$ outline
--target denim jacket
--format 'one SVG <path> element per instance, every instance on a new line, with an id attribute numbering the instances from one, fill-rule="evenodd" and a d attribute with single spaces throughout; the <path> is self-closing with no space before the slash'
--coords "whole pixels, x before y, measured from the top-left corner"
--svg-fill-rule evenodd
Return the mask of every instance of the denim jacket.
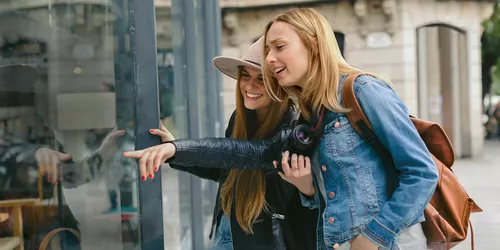
<path id="1" fill-rule="evenodd" d="M 438 172 L 429 152 L 409 118 L 408 110 L 396 93 L 389 85 L 373 77 L 363 75 L 356 79 L 354 85 L 355 94 L 365 114 L 370 121 L 376 135 L 384 146 L 391 154 L 393 162 L 385 162 L 369 144 L 352 128 L 345 114 L 325 110 L 324 124 L 325 130 L 321 141 L 313 157 L 313 175 L 317 192 L 313 198 L 302 196 L 303 205 L 310 208 L 319 208 L 317 235 L 318 249 L 331 249 L 348 241 L 362 234 L 384 249 L 397 249 L 398 235 L 407 228 L 424 220 L 423 212 L 435 189 L 438 178 Z M 347 76 L 341 76 L 339 84 L 339 98 L 341 98 L 341 89 Z M 389 164 L 394 164 L 397 173 L 388 173 Z M 388 190 L 388 182 L 393 182 L 394 190 Z"/>

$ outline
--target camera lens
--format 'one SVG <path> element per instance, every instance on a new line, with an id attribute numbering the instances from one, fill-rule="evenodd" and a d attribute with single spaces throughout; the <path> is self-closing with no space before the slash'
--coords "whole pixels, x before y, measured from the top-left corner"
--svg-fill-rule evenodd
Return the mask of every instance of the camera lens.
<path id="1" fill-rule="evenodd" d="M 307 143 L 309 140 L 310 139 L 308 133 L 303 131 L 298 131 L 296 137 L 300 142 Z"/>
<path id="2" fill-rule="evenodd" d="M 312 138 L 310 136 L 309 126 L 303 125 L 297 125 L 293 130 L 291 134 L 290 146 L 291 146 L 293 150 L 299 151 L 303 151 L 307 149 L 313 142 Z"/>

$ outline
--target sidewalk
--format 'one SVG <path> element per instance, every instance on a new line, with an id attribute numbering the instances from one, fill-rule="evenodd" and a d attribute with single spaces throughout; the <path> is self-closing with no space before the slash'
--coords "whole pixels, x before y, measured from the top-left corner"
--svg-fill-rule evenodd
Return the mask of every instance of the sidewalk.
<path id="1" fill-rule="evenodd" d="M 472 214 L 471 219 L 474 230 L 475 249 L 480 250 L 492 250 L 500 248 L 500 141 L 486 141 L 484 148 L 484 155 L 476 159 L 457 160 L 453 168 L 468 193 L 485 212 Z M 469 232 L 469 239 L 456 247 L 452 250 L 471 250 L 470 239 L 470 230 Z"/>

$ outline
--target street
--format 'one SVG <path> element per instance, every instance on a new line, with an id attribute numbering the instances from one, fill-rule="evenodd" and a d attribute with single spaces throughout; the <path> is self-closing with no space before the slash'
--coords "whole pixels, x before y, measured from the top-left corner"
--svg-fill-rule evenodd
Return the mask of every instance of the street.
<path id="1" fill-rule="evenodd" d="M 500 243 L 500 148 L 500 141 L 486 141 L 484 148 L 484 156 L 471 160 L 472 159 L 457 160 L 453 168 L 467 192 L 483 210 L 485 212 L 472 214 L 471 219 L 474 232 L 475 249 L 480 250 L 490 250 L 499 249 Z M 453 248 L 453 250 L 471 250 L 470 239 L 470 230 L 468 240 Z"/>

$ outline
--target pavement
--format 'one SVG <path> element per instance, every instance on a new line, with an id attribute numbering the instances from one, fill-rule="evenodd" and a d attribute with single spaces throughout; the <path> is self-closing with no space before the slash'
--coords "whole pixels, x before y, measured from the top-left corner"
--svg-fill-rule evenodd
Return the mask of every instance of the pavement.
<path id="1" fill-rule="evenodd" d="M 471 220 L 474 232 L 474 243 L 476 250 L 495 250 L 500 249 L 500 140 L 486 141 L 484 147 L 484 152 L 482 156 L 472 159 L 460 159 L 456 161 L 453 167 L 455 173 L 458 177 L 471 198 L 484 210 L 480 213 L 475 213 L 471 215 Z M 469 230 L 469 236 L 467 240 L 453 248 L 453 250 L 471 250 L 470 238 L 471 234 Z"/>

